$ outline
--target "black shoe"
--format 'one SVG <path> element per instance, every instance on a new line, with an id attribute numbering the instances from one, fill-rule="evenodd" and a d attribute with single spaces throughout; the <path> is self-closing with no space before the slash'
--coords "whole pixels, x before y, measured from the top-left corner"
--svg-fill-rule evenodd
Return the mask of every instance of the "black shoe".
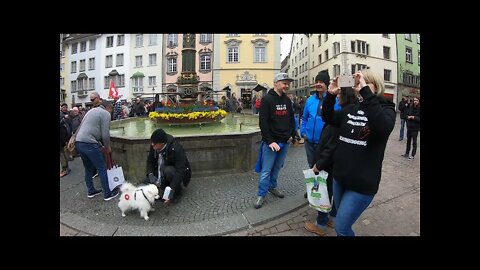
<path id="1" fill-rule="evenodd" d="M 111 191 L 111 195 L 108 197 L 104 198 L 104 201 L 108 201 L 118 196 L 119 194 L 119 193 L 118 189 L 113 189 L 115 190 Z"/>
<path id="2" fill-rule="evenodd" d="M 100 190 L 96 190 L 96 191 L 92 193 L 87 195 L 88 198 L 92 198 L 101 193 L 102 192 L 101 188 Z"/>
<path id="3" fill-rule="evenodd" d="M 304 198 L 307 198 L 308 197 L 307 192 L 306 193 L 305 191 Z"/>
<path id="4" fill-rule="evenodd" d="M 408 158 L 410 156 L 407 154 L 405 154 L 400 156 Z"/>

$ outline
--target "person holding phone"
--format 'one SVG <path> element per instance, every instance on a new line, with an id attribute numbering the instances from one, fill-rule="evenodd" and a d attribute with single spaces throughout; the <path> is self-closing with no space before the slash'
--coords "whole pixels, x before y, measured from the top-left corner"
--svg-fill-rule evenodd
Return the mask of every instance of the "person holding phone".
<path id="1" fill-rule="evenodd" d="M 381 178 L 382 164 L 386 145 L 389 137 L 394 127 L 396 118 L 395 105 L 383 97 L 385 88 L 383 79 L 379 74 L 369 69 L 365 69 L 354 73 L 355 83 L 354 90 L 359 101 L 358 105 L 352 106 L 340 111 L 333 111 L 335 97 L 340 89 L 337 83 L 338 77 L 334 79 L 326 96 L 322 116 L 325 122 L 339 128 L 339 138 L 334 156 L 333 175 L 333 196 L 337 211 L 335 223 L 335 230 L 338 236 L 355 236 L 352 226 L 372 201 L 378 190 Z"/>

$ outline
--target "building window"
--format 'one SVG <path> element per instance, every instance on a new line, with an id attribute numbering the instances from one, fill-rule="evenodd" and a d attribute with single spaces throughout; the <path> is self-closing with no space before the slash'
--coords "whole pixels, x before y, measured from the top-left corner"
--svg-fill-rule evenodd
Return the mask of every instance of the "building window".
<path id="1" fill-rule="evenodd" d="M 254 49 L 255 53 L 254 60 L 255 58 L 254 62 L 266 62 L 266 48 L 264 47 L 255 47 Z"/>
<path id="2" fill-rule="evenodd" d="M 383 46 L 383 55 L 384 59 L 390 59 L 390 47 Z"/>
<path id="3" fill-rule="evenodd" d="M 337 64 L 333 66 L 333 77 L 340 76 L 340 65 Z"/>
<path id="4" fill-rule="evenodd" d="M 167 72 L 170 73 L 176 73 L 177 71 L 177 58 L 168 58 L 167 61 L 168 65 L 167 68 Z"/>
<path id="5" fill-rule="evenodd" d="M 411 34 L 404 34 L 405 40 L 407 40 L 411 41 Z"/>
<path id="6" fill-rule="evenodd" d="M 64 65 L 65 67 L 64 63 L 61 63 L 60 66 L 60 72 L 63 72 L 65 68 Z"/>
<path id="7" fill-rule="evenodd" d="M 76 92 L 77 90 L 77 82 L 75 81 L 71 81 L 71 90 L 72 92 Z"/>
<path id="8" fill-rule="evenodd" d="M 157 45 L 157 34 L 150 34 L 149 37 L 149 45 L 152 46 Z"/>
<path id="9" fill-rule="evenodd" d="M 149 83 L 149 87 L 157 86 L 156 85 L 156 76 L 150 76 L 148 77 Z"/>
<path id="10" fill-rule="evenodd" d="M 328 34 L 325 34 L 324 42 L 327 42 L 328 40 Z"/>
<path id="11" fill-rule="evenodd" d="M 382 34 L 382 37 L 385 38 L 389 38 L 389 34 Z"/>
<path id="12" fill-rule="evenodd" d="M 351 42 L 351 48 L 352 52 L 356 52 L 360 54 L 370 55 L 369 54 L 369 44 L 368 44 L 364 41 L 357 40 Z"/>
<path id="13" fill-rule="evenodd" d="M 93 39 L 89 41 L 89 50 L 91 51 L 96 49 L 96 41 L 97 40 Z"/>
<path id="14" fill-rule="evenodd" d="M 406 62 L 412 63 L 413 62 L 412 57 L 412 49 L 410 47 L 406 47 L 405 51 L 406 55 Z"/>
<path id="15" fill-rule="evenodd" d="M 142 66 L 143 58 L 142 56 L 135 56 L 135 67 L 140 67 Z"/>
<path id="16" fill-rule="evenodd" d="M 135 87 L 143 87 L 143 77 L 135 77 L 137 78 L 132 78 L 134 88 Z"/>
<path id="17" fill-rule="evenodd" d="M 391 70 L 385 69 L 384 70 L 384 81 L 389 81 L 387 82 L 391 81 Z"/>
<path id="18" fill-rule="evenodd" d="M 116 57 L 116 66 L 123 66 L 124 64 L 124 55 L 123 53 L 121 54 L 117 54 Z"/>
<path id="19" fill-rule="evenodd" d="M 95 68 L 95 58 L 89 58 L 89 70 L 94 70 Z"/>
<path id="20" fill-rule="evenodd" d="M 80 43 L 80 52 L 84 52 L 86 51 L 87 43 L 88 42 L 84 41 Z"/>
<path id="21" fill-rule="evenodd" d="M 320 55 L 322 54 L 318 55 L 318 60 L 320 65 L 322 62 L 322 55 Z"/>
<path id="22" fill-rule="evenodd" d="M 319 34 L 318 37 L 318 47 L 320 47 L 322 43 L 321 38 L 321 34 Z"/>
<path id="23" fill-rule="evenodd" d="M 238 47 L 229 47 L 228 49 L 228 53 L 227 62 L 231 63 L 235 62 L 239 62 L 239 56 Z"/>
<path id="24" fill-rule="evenodd" d="M 353 64 L 355 65 L 351 65 L 351 74 L 355 74 L 356 72 L 361 70 L 364 69 L 368 69 L 368 66 L 363 64 Z"/>
<path id="25" fill-rule="evenodd" d="M 200 43 L 211 43 L 212 41 L 212 34 L 200 34 Z"/>
<path id="26" fill-rule="evenodd" d="M 149 65 L 152 66 L 157 65 L 157 55 L 155 54 L 149 54 Z"/>
<path id="27" fill-rule="evenodd" d="M 312 45 L 312 52 L 314 52 L 314 45 Z"/>
<path id="28" fill-rule="evenodd" d="M 94 90 L 95 88 L 95 78 L 89 78 L 88 81 L 88 89 L 90 90 Z"/>
<path id="29" fill-rule="evenodd" d="M 329 58 L 329 54 L 328 50 L 329 49 L 325 50 L 325 59 L 327 62 Z"/>
<path id="30" fill-rule="evenodd" d="M 64 84 L 65 79 L 62 77 L 60 79 L 60 85 L 63 86 Z"/>
<path id="31" fill-rule="evenodd" d="M 107 48 L 112 47 L 113 47 L 113 41 L 114 37 L 112 36 L 108 36 L 106 40 L 107 41 L 106 46 Z"/>
<path id="32" fill-rule="evenodd" d="M 338 42 L 334 42 L 333 45 L 333 54 L 336 55 L 340 53 L 340 43 Z"/>
<path id="33" fill-rule="evenodd" d="M 143 47 L 143 34 L 137 34 L 136 37 L 136 46 L 135 46 L 136 48 L 141 47 Z"/>
<path id="34" fill-rule="evenodd" d="M 123 46 L 125 42 L 125 35 L 121 34 L 123 35 L 117 35 L 117 46 Z"/>
<path id="35" fill-rule="evenodd" d="M 86 67 L 86 60 L 84 59 L 82 60 L 80 60 L 80 66 L 79 71 L 81 72 L 85 71 Z"/>
<path id="36" fill-rule="evenodd" d="M 415 35 L 417 36 L 417 43 L 420 44 L 420 34 Z"/>
<path id="37" fill-rule="evenodd" d="M 239 37 L 239 34 L 229 34 L 226 36 L 231 37 Z"/>
<path id="38" fill-rule="evenodd" d="M 72 50 L 71 54 L 76 54 L 77 52 L 78 47 L 78 43 L 73 43 L 72 45 L 72 49 L 71 52 Z"/>
<path id="39" fill-rule="evenodd" d="M 71 64 L 71 73 L 76 73 L 77 71 L 76 72 L 77 66 L 76 61 L 72 61 Z"/>
<path id="40" fill-rule="evenodd" d="M 418 64 L 420 67 L 420 50 L 418 50 Z"/>
<path id="41" fill-rule="evenodd" d="M 209 55 L 203 55 L 201 56 L 200 57 L 200 70 L 204 70 L 204 71 L 212 69 L 211 68 L 211 56 Z"/>
<path id="42" fill-rule="evenodd" d="M 112 55 L 108 55 L 106 56 L 105 67 L 108 68 L 109 68 L 113 66 L 113 57 Z"/>
<path id="43" fill-rule="evenodd" d="M 177 46 L 178 42 L 178 35 L 176 34 L 168 34 L 168 42 L 167 46 L 169 47 L 173 47 Z"/>

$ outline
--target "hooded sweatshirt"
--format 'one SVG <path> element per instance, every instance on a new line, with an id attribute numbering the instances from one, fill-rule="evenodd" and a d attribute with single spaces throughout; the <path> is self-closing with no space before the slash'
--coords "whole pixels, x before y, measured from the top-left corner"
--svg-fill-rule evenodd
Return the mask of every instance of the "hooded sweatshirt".
<path id="1" fill-rule="evenodd" d="M 294 115 L 291 101 L 284 93 L 280 96 L 272 89 L 270 89 L 265 97 L 262 98 L 259 117 L 259 123 L 261 131 L 262 140 L 269 144 L 274 142 L 279 143 L 286 143 L 290 137 L 294 138 L 295 134 L 295 128 Z"/>
<path id="2" fill-rule="evenodd" d="M 364 101 L 357 105 L 348 107 L 343 110 L 333 112 L 333 108 L 335 101 L 335 96 L 328 92 L 324 103 L 322 117 L 326 123 L 331 124 L 340 128 L 339 134 L 339 138 L 334 156 L 333 177 L 343 188 L 367 195 L 375 195 L 378 190 L 381 177 L 382 164 L 386 145 L 389 136 L 394 128 L 396 116 L 395 107 L 393 103 L 373 94 L 369 87 L 365 86 L 359 92 Z"/>

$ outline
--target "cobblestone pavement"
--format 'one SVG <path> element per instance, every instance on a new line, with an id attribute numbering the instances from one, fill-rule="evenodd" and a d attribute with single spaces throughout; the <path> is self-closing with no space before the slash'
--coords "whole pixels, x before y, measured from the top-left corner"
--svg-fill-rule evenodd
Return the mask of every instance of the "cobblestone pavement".
<path id="1" fill-rule="evenodd" d="M 168 207 L 161 205 L 150 215 L 151 219 L 147 221 L 140 218 L 135 211 L 123 219 L 117 206 L 117 199 L 104 203 L 101 195 L 89 200 L 85 195 L 86 190 L 83 178 L 83 167 L 79 158 L 71 162 L 72 174 L 60 179 L 60 235 L 69 236 L 89 235 L 81 226 L 77 226 L 77 222 L 61 222 L 68 213 L 96 223 L 100 226 L 117 226 L 110 235 L 121 235 L 117 230 L 123 226 L 135 226 L 136 230 L 140 228 L 157 227 L 157 228 L 201 223 L 205 226 L 218 226 L 217 220 L 239 217 L 247 222 L 249 226 L 238 225 L 249 229 L 238 230 L 234 233 L 220 233 L 233 236 L 255 236 L 259 235 L 288 236 L 315 236 L 303 228 L 304 221 L 315 221 L 316 212 L 307 206 L 305 201 L 297 199 L 303 197 L 304 187 L 302 170 L 306 168 L 305 148 L 301 147 L 291 147 L 284 167 L 279 178 L 279 188 L 287 194 L 284 200 L 268 195 L 264 206 L 258 210 L 252 210 L 258 183 L 258 175 L 252 172 L 222 176 L 194 178 L 179 203 Z M 372 203 L 362 215 L 353 227 L 357 235 L 396 235 L 409 236 L 420 235 L 420 135 L 416 159 L 410 161 L 400 156 L 405 150 L 406 140 L 398 142 L 399 125 L 399 118 L 387 145 L 383 166 L 380 188 Z M 266 211 L 270 210 L 280 212 L 274 218 L 256 219 L 250 217 L 248 213 L 261 213 L 260 210 Z M 287 205 L 288 198 L 296 197 L 296 206 Z M 334 229 L 329 229 L 326 235 L 335 235 Z M 94 181 L 96 188 L 100 186 L 98 178 Z M 215 231 L 214 227 L 209 232 Z"/>

